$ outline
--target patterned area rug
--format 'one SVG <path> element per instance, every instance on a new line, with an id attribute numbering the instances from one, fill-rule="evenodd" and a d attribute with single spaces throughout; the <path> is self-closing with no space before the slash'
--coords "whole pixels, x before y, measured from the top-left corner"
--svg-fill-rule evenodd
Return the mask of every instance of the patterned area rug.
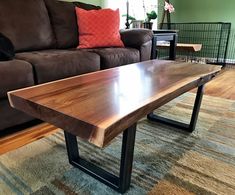
<path id="1" fill-rule="evenodd" d="M 149 122 L 146 118 L 139 120 L 135 149 L 131 189 L 126 194 L 226 194 L 230 195 L 235 193 L 235 101 L 212 97 L 208 96 L 204 96 L 203 102 L 196 130 L 191 134 L 163 125 Z M 116 192 L 77 169 L 69 165 L 62 130 L 57 133 L 16 150 L 0 156 L 0 194 L 8 194 L 58 195 L 66 194 L 70 195 L 81 194 L 99 194 L 104 195 L 117 194 Z M 121 135 L 112 144 L 105 149 L 101 150 L 79 140 L 81 155 L 85 158 L 117 174 L 120 155 Z M 157 110 L 158 114 L 185 122 L 189 120 L 195 95 L 191 93 L 187 93 Z"/>

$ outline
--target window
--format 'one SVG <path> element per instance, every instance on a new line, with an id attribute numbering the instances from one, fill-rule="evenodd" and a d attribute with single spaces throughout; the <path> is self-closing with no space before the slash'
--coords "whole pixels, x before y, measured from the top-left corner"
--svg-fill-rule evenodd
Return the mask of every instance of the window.
<path id="1" fill-rule="evenodd" d="M 158 0 L 129 0 L 129 15 L 132 16 L 138 20 L 145 20 L 146 16 L 145 9 L 147 13 L 153 10 L 157 12 L 158 6 Z M 119 8 L 120 12 L 121 22 L 120 28 L 125 28 L 126 17 L 121 16 L 127 13 L 127 11 L 126 0 L 105 0 L 104 3 L 104 7 L 109 8 L 115 9 Z M 157 20 L 152 21 L 154 22 L 153 29 L 156 29 L 157 25 Z M 145 8 L 144 10 L 144 6 L 145 4 Z"/>

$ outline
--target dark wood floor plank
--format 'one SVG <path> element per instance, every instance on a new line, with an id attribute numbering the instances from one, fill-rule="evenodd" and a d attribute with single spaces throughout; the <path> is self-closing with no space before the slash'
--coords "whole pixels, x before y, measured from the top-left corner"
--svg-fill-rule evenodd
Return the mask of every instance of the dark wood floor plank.
<path id="1" fill-rule="evenodd" d="M 50 135 L 58 131 L 58 128 L 52 125 L 46 124 L 48 123 L 42 123 L 44 124 L 37 125 L 33 127 L 17 132 L 13 134 L 1 137 L 0 138 L 0 155 L 21 147 L 32 142 L 40 139 Z"/>

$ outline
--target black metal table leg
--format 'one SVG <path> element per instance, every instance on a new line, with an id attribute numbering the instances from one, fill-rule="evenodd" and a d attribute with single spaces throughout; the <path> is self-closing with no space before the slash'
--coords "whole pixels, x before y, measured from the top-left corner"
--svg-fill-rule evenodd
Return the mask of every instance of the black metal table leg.
<path id="1" fill-rule="evenodd" d="M 176 50 L 178 39 L 178 35 L 176 34 L 172 37 L 174 37 L 173 40 L 170 41 L 169 57 L 169 60 L 175 60 L 176 58 Z"/>
<path id="2" fill-rule="evenodd" d="M 151 59 L 156 59 L 157 57 L 157 36 L 154 36 L 152 40 L 152 44 L 151 55 Z"/>
<path id="3" fill-rule="evenodd" d="M 122 193 L 126 192 L 129 188 L 130 186 L 132 169 L 134 149 L 136 130 L 136 124 L 135 124 L 130 127 L 124 131 L 123 135 L 122 146 L 120 169 L 119 177 L 110 173 L 107 171 L 83 159 L 79 156 L 78 146 L 76 136 L 73 135 L 67 132 L 64 132 L 69 161 L 72 165 L 78 168 L 105 184 L 117 191 L 121 193 Z"/>
<path id="4" fill-rule="evenodd" d="M 197 92 L 196 97 L 192 114 L 191 119 L 189 124 L 187 124 L 176 121 L 170 119 L 155 115 L 156 114 L 151 113 L 147 115 L 147 118 L 152 121 L 158 122 L 175 127 L 190 132 L 194 131 L 197 121 L 203 95 L 204 87 L 204 85 L 200 85 L 202 86 L 199 86 Z"/>

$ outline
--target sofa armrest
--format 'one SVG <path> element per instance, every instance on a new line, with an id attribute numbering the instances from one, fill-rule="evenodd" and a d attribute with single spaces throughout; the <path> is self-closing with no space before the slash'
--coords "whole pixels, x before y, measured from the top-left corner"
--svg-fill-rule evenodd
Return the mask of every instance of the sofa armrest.
<path id="1" fill-rule="evenodd" d="M 8 97 L 7 96 L 7 92 L 13 90 L 17 89 L 34 85 L 33 70 L 31 64 L 27 63 L 29 62 L 18 60 L 12 60 L 8 61 L 1 61 L 0 64 L 0 76 L 1 80 L 0 85 L 0 99 Z"/>
<path id="2" fill-rule="evenodd" d="M 131 47 L 139 49 L 143 45 L 148 42 L 152 40 L 153 36 L 153 34 L 152 30 L 146 29 L 129 29 L 127 30 L 121 30 L 120 32 L 121 38 L 126 48 L 127 47 Z"/>

